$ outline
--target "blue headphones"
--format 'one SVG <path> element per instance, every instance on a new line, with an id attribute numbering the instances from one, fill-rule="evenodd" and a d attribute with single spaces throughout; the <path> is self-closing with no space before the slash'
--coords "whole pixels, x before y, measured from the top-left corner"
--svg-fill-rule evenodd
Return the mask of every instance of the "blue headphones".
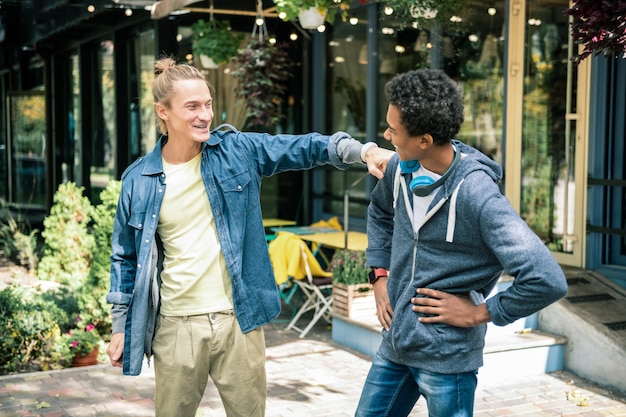
<path id="1" fill-rule="evenodd" d="M 443 184 L 457 166 L 460 160 L 460 152 L 454 146 L 455 153 L 454 160 L 446 172 L 436 181 L 432 178 L 428 176 L 417 176 L 410 181 L 409 186 L 412 191 L 416 196 L 423 197 L 427 196 L 435 189 Z M 417 171 L 421 165 L 417 160 L 412 160 L 410 161 L 400 161 L 401 172 L 405 174 Z"/>

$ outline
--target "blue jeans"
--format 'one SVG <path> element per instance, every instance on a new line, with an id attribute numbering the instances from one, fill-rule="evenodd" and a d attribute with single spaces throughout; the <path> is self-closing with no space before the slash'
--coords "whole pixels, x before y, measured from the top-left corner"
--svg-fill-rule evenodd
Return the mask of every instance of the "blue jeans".
<path id="1" fill-rule="evenodd" d="M 477 384 L 476 371 L 459 374 L 441 374 L 394 363 L 383 358 L 377 353 L 374 359 L 363 388 L 355 417 L 393 417 L 408 416 L 421 394 L 426 399 L 429 417 L 469 417 L 473 416 L 474 396 Z"/>

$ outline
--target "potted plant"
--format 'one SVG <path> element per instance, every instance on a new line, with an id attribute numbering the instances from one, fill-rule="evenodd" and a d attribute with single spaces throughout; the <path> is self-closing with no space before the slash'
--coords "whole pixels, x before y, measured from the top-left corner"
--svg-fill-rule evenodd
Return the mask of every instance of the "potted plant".
<path id="1" fill-rule="evenodd" d="M 336 250 L 331 260 L 331 265 L 333 284 L 333 311 L 338 314 L 350 317 L 366 314 L 375 314 L 376 310 L 372 286 L 368 280 L 368 274 L 369 270 L 366 266 L 366 261 L 365 252 L 345 249 L 340 250 Z"/>
<path id="2" fill-rule="evenodd" d="M 573 58 L 575 63 L 580 63 L 583 59 L 592 54 L 598 55 L 602 53 L 606 56 L 626 58 L 626 27 L 624 23 L 624 17 L 626 13 L 626 2 L 612 2 L 593 0 L 573 0 L 570 7 L 564 13 L 573 17 L 571 25 L 573 39 L 576 43 L 584 46 L 583 50 Z"/>
<path id="3" fill-rule="evenodd" d="M 430 21 L 437 22 L 438 26 L 450 25 L 450 17 L 454 15 L 462 13 L 468 4 L 468 0 L 422 0 L 418 1 L 412 0 L 381 0 L 380 2 L 383 7 L 391 7 L 394 11 L 394 16 L 404 20 L 408 23 L 417 21 L 422 26 L 428 26 Z"/>
<path id="4" fill-rule="evenodd" d="M 306 29 L 315 29 L 326 21 L 332 24 L 338 12 L 344 21 L 347 17 L 347 13 L 350 6 L 350 0 L 273 0 L 277 11 L 280 17 L 284 20 L 292 21 L 298 19 L 302 27 Z"/>
<path id="5" fill-rule="evenodd" d="M 192 24 L 191 28 L 192 32 L 191 41 L 193 55 L 201 60 L 203 67 L 208 68 L 215 68 L 220 64 L 229 62 L 232 57 L 236 55 L 242 41 L 244 37 L 244 33 L 236 33 L 231 31 L 229 21 L 212 19 L 207 21 L 200 19 Z"/>
<path id="6" fill-rule="evenodd" d="M 246 47 L 240 50 L 234 60 L 238 67 L 231 74 L 240 82 L 236 89 L 236 96 L 244 100 L 247 106 L 246 124 L 248 128 L 258 126 L 264 130 L 275 126 L 286 116 L 281 107 L 288 87 L 287 82 L 291 74 L 290 69 L 293 64 L 288 55 L 286 44 L 272 44 L 259 40 L 253 39 Z"/>
<path id="7" fill-rule="evenodd" d="M 102 340 L 94 325 L 92 324 L 83 324 L 79 318 L 77 321 L 77 326 L 60 336 L 55 346 L 55 359 L 59 362 L 75 367 L 82 366 L 94 365 L 98 363 L 98 356 L 100 344 Z"/>

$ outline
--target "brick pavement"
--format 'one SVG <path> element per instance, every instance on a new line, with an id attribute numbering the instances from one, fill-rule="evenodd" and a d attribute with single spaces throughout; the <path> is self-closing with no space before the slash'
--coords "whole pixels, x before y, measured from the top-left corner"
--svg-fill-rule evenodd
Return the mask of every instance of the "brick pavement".
<path id="1" fill-rule="evenodd" d="M 284 320 L 266 327 L 268 388 L 267 417 L 335 417 L 352 416 L 370 363 L 369 357 L 347 349 L 332 342 L 330 330 L 325 323 L 318 324 L 306 339 L 298 339 L 295 332 L 284 330 Z M 123 377 L 118 369 L 104 364 L 90 367 L 0 377 L 0 417 L 129 416 L 153 416 L 153 369 L 147 369 L 138 377 Z M 476 396 L 476 417 L 509 416 L 544 416 L 565 417 L 626 416 L 626 396 L 620 396 L 582 380 L 574 375 L 565 372 L 521 379 L 511 375 L 490 381 L 480 381 Z M 210 382 L 198 412 L 198 416 L 225 417 L 224 411 L 214 386 Z M 427 417 L 425 402 L 420 398 L 411 417 Z"/>

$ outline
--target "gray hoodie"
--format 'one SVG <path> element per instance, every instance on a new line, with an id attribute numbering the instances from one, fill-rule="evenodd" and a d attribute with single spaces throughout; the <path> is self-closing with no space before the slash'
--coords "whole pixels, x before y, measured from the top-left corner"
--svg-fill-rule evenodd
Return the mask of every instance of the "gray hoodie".
<path id="1" fill-rule="evenodd" d="M 483 363 L 484 338 L 487 326 L 460 328 L 441 323 L 427 324 L 418 322 L 418 313 L 412 311 L 410 299 L 416 295 L 416 288 L 430 288 L 456 294 L 469 295 L 475 304 L 483 303 L 504 271 L 515 278 L 512 286 L 485 301 L 493 323 L 502 326 L 533 313 L 563 297 L 567 292 L 567 284 L 562 270 L 549 250 L 512 207 L 498 187 L 502 174 L 500 166 L 480 152 L 458 141 L 453 141 L 464 157 L 439 190 L 429 207 L 423 224 L 415 234 L 407 213 L 402 190 L 398 191 L 398 182 L 394 185 L 399 160 L 396 156 L 389 162 L 384 179 L 380 180 L 373 191 L 368 211 L 367 233 L 368 237 L 367 266 L 387 268 L 390 272 L 387 286 L 394 313 L 389 331 L 383 330 L 383 340 L 378 352 L 390 361 L 434 372 L 450 374 L 477 370 Z M 397 180 L 410 181 L 410 174 L 401 174 Z M 413 201 L 409 188 L 409 203 Z"/>

